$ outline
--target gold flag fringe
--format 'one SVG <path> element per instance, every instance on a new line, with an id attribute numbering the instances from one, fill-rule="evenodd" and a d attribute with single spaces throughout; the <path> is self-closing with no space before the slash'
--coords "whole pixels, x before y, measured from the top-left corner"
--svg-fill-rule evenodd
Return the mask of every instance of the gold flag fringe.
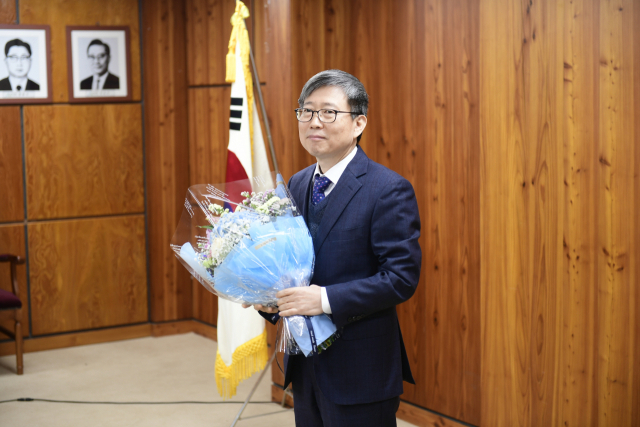
<path id="1" fill-rule="evenodd" d="M 264 369 L 268 360 L 267 337 L 266 327 L 263 333 L 241 345 L 235 350 L 232 356 L 232 364 L 227 366 L 218 351 L 215 366 L 215 377 L 217 386 L 219 393 L 225 400 L 235 395 L 237 387 L 241 381 L 248 378 L 258 371 Z"/>

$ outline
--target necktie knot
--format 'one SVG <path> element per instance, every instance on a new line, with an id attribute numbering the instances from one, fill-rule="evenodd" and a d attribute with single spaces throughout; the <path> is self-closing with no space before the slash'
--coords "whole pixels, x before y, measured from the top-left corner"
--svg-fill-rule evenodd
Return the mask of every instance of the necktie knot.
<path id="1" fill-rule="evenodd" d="M 325 197 L 324 192 L 332 182 L 325 176 L 321 176 L 317 174 L 315 178 L 313 186 L 312 203 L 315 205 L 323 200 Z"/>

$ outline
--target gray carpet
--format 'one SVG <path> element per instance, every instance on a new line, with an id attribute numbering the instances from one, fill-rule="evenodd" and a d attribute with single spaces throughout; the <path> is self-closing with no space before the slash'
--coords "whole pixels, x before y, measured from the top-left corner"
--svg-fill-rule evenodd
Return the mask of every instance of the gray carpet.
<path id="1" fill-rule="evenodd" d="M 158 338 L 145 338 L 24 354 L 24 376 L 15 375 L 15 356 L 0 357 L 0 401 L 25 397 L 56 400 L 132 402 L 205 401 L 220 402 L 215 404 L 145 405 L 82 404 L 39 402 L 16 402 L 0 403 L 0 424 L 4 427 L 48 427 L 103 426 L 170 427 L 230 426 L 241 405 L 222 401 L 215 386 L 214 371 L 216 342 L 192 333 Z M 236 427 L 295 427 L 293 411 L 285 411 L 276 403 L 261 404 L 252 402 L 244 412 Z M 268 371 L 251 401 L 270 401 L 271 375 Z M 230 401 L 243 401 L 257 380 L 259 373 L 239 385 L 237 394 Z M 398 427 L 408 427 L 412 425 L 398 419 Z"/>

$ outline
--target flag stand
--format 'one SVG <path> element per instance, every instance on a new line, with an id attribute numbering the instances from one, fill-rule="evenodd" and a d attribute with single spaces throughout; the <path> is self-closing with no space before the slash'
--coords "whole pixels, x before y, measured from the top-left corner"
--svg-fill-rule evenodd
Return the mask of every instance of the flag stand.
<path id="1" fill-rule="evenodd" d="M 247 397 L 244 402 L 241 408 L 233 421 L 230 427 L 235 427 L 247 405 L 250 403 L 250 400 L 264 376 L 268 369 L 275 359 L 277 352 L 278 351 L 274 349 L 273 355 L 270 358 L 267 364 L 261 373 L 258 379 Z M 256 417 L 269 415 L 277 413 L 284 412 L 291 410 L 291 409 L 282 410 L 258 415 Z M 286 395 L 287 395 L 286 390 L 285 391 L 281 405 L 283 407 L 284 407 Z"/>
<path id="2" fill-rule="evenodd" d="M 278 166 L 271 134 L 270 130 L 269 121 L 267 116 L 261 89 L 260 81 L 251 46 L 249 42 L 249 47 L 250 61 L 252 66 L 253 72 L 254 87 L 256 87 L 256 89 L 265 127 L 266 132 L 273 164 L 277 176 L 280 172 Z M 243 22 L 246 30 L 246 23 L 243 18 Z"/>

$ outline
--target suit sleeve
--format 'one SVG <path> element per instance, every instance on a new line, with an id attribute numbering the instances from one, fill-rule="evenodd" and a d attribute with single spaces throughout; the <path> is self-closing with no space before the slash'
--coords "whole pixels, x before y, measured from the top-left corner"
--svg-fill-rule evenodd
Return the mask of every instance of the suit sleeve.
<path id="1" fill-rule="evenodd" d="M 334 323 L 340 327 L 382 310 L 395 306 L 409 299 L 414 293 L 419 281 L 422 255 L 419 243 L 420 229 L 420 217 L 413 187 L 406 179 L 398 177 L 385 186 L 374 206 L 371 223 L 371 244 L 378 267 L 376 275 L 326 287 L 327 294 L 332 310 Z"/>

